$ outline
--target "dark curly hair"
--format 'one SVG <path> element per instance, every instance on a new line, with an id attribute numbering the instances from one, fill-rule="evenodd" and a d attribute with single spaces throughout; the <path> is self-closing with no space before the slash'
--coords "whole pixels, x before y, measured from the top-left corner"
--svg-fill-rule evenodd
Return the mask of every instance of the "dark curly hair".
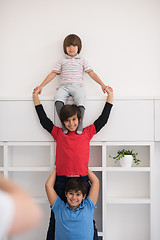
<path id="1" fill-rule="evenodd" d="M 86 183 L 78 178 L 74 178 L 70 179 L 67 183 L 65 187 L 65 191 L 66 195 L 70 190 L 71 192 L 71 190 L 76 192 L 81 191 L 83 196 L 86 195 L 87 195 L 88 190 L 87 185 Z"/>

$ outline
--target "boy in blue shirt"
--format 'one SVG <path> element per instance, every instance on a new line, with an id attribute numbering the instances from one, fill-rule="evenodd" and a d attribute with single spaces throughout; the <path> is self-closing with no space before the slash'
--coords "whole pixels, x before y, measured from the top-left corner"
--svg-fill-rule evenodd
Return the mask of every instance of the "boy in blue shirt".
<path id="1" fill-rule="evenodd" d="M 99 192 L 99 180 L 96 176 L 92 171 L 88 170 L 88 176 L 91 183 L 89 194 L 86 199 L 87 189 L 86 183 L 77 178 L 73 178 L 67 182 L 65 190 L 65 194 L 67 199 L 67 203 L 66 203 L 60 199 L 54 189 L 54 186 L 56 178 L 56 168 L 50 175 L 45 185 L 47 196 L 53 211 L 55 215 L 56 222 L 55 231 L 55 240 L 85 240 L 93 240 L 94 233 L 93 222 L 93 216 L 97 201 Z"/>

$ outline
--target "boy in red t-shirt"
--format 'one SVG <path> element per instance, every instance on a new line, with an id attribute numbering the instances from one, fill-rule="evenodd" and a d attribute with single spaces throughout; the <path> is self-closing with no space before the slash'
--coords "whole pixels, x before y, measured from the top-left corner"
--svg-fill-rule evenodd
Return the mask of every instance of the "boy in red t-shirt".
<path id="1" fill-rule="evenodd" d="M 57 176 L 56 177 L 55 187 L 54 185 L 55 190 L 62 200 L 66 201 L 65 194 L 65 185 L 68 180 L 73 177 L 80 177 L 82 181 L 87 182 L 88 186 L 88 191 L 90 186 L 88 180 L 88 168 L 89 156 L 90 142 L 93 136 L 100 131 L 103 126 L 107 123 L 110 113 L 112 107 L 113 97 L 113 91 L 111 87 L 107 86 L 105 89 L 108 95 L 104 108 L 101 115 L 99 117 L 94 123 L 83 129 L 83 133 L 80 135 L 76 133 L 78 125 L 81 120 L 81 113 L 79 109 L 76 105 L 64 105 L 61 110 L 60 115 L 60 119 L 62 124 L 67 128 L 68 132 L 67 134 L 63 134 L 62 128 L 56 127 L 53 123 L 47 116 L 40 101 L 38 95 L 40 90 L 37 86 L 33 91 L 33 98 L 36 110 L 41 124 L 52 136 L 56 142 L 56 156 L 55 163 Z M 51 210 L 51 216 L 50 223 L 47 236 L 47 240 L 54 239 L 54 230 L 55 226 L 54 215 Z M 94 240 L 98 239 L 95 232 Z"/>

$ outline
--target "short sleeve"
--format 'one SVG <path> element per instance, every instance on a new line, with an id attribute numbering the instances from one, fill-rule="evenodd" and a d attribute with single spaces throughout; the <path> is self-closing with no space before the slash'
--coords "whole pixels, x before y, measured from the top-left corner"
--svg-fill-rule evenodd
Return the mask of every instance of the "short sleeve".
<path id="1" fill-rule="evenodd" d="M 60 208 L 61 210 L 62 206 L 64 203 L 60 198 L 58 195 L 52 207 L 52 211 L 56 214 L 59 210 Z"/>
<path id="2" fill-rule="evenodd" d="M 88 136 L 89 140 L 91 140 L 93 136 L 97 133 L 95 127 L 95 125 L 93 124 L 89 126 L 84 129 L 84 132 L 85 130 Z"/>
<path id="3" fill-rule="evenodd" d="M 83 68 L 84 72 L 88 72 L 92 70 L 93 70 L 86 59 L 83 59 Z"/>
<path id="4" fill-rule="evenodd" d="M 56 64 L 52 71 L 53 72 L 59 73 L 60 75 L 62 68 L 62 60 L 59 60 Z"/>
<path id="5" fill-rule="evenodd" d="M 14 208 L 14 203 L 10 195 L 0 190 L 0 221 L 0 239 L 1 239 L 6 236 L 7 236 L 9 230 L 13 221 L 14 213 L 15 209 Z"/>
<path id="6" fill-rule="evenodd" d="M 57 140 L 57 138 L 60 133 L 61 130 L 62 132 L 62 129 L 54 125 L 51 133 L 52 137 L 56 140 Z"/>
<path id="7" fill-rule="evenodd" d="M 90 197 L 88 196 L 86 199 L 86 203 L 88 207 L 89 209 L 90 207 L 90 210 L 94 212 L 95 209 L 97 208 L 94 204 Z"/>

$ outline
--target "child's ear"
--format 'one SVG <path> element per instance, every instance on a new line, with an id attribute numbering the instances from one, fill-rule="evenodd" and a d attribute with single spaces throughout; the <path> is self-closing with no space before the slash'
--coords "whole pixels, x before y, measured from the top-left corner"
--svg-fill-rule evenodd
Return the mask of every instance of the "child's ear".
<path id="1" fill-rule="evenodd" d="M 83 197 L 84 200 L 86 197 L 86 193 Z"/>

